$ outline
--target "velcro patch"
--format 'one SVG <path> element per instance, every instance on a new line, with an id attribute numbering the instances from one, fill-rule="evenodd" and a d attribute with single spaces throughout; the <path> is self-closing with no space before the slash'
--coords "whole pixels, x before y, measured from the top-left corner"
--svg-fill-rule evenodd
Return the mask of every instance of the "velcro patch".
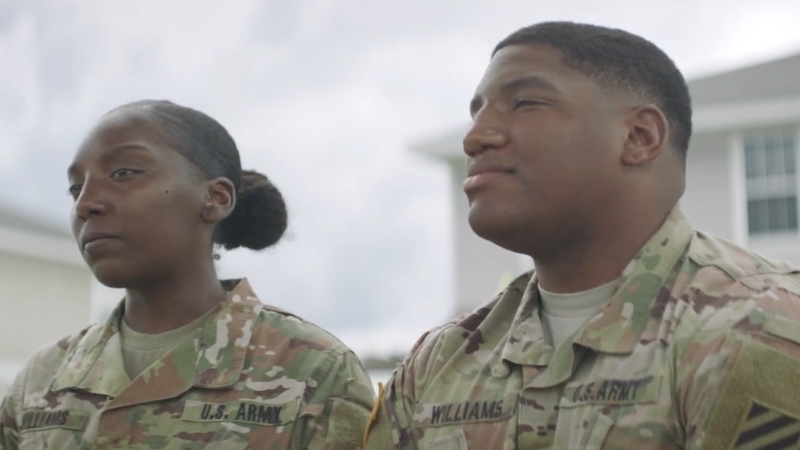
<path id="1" fill-rule="evenodd" d="M 752 449 L 795 449 L 800 441 L 800 418 L 794 417 L 755 402 L 753 402 L 739 429 L 733 448 L 737 450 Z"/>
<path id="2" fill-rule="evenodd" d="M 795 321 L 783 317 L 775 316 L 768 316 L 765 320 L 763 327 L 764 331 L 775 336 L 789 340 L 800 345 L 800 324 Z"/>
<path id="3" fill-rule="evenodd" d="M 27 410 L 23 412 L 20 428 L 21 432 L 57 428 L 81 431 L 85 429 L 90 415 L 88 412 L 75 410 Z"/>
<path id="4" fill-rule="evenodd" d="M 705 433 L 705 439 L 701 444 L 702 448 L 748 450 L 769 449 L 796 449 L 800 440 L 800 361 L 794 357 L 748 338 L 741 338 L 741 346 L 724 387 L 716 396 L 718 400 Z"/>
<path id="5" fill-rule="evenodd" d="M 222 403 L 214 403 L 191 400 L 186 401 L 181 419 L 186 421 L 197 422 L 233 422 L 269 426 L 280 426 L 293 422 L 296 416 L 300 399 L 298 398 L 288 402 L 280 403 L 272 403 L 247 400 Z"/>
<path id="6" fill-rule="evenodd" d="M 586 404 L 605 404 L 618 405 L 652 403 L 658 399 L 662 379 L 661 375 L 649 375 L 644 377 L 625 379 L 598 379 L 590 381 L 569 383 L 565 388 L 559 406 L 565 408 Z"/>

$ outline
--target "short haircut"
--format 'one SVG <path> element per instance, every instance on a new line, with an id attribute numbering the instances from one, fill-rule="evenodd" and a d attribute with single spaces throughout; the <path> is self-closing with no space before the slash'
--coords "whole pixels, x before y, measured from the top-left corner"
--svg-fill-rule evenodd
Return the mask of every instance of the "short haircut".
<path id="1" fill-rule="evenodd" d="M 670 125 L 671 144 L 685 157 L 692 132 L 692 112 L 690 95 L 684 77 L 670 58 L 654 44 L 643 38 L 622 30 L 593 25 L 568 22 L 544 22 L 520 29 L 502 40 L 495 48 L 492 55 L 503 48 L 512 45 L 541 43 L 553 47 L 563 53 L 564 65 L 587 76 L 601 87 L 620 90 L 628 92 L 656 105 L 664 114 Z"/>

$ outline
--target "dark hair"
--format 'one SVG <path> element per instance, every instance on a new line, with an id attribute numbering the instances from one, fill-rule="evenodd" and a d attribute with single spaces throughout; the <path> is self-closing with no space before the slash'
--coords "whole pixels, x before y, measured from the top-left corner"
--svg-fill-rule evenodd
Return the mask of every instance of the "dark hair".
<path id="1" fill-rule="evenodd" d="M 167 101 L 143 100 L 124 105 L 112 111 L 133 110 L 139 117 L 158 126 L 181 154 L 192 163 L 208 178 L 225 177 L 232 182 L 236 190 L 236 204 L 230 216 L 218 224 L 214 234 L 214 242 L 229 250 L 242 247 L 258 250 L 272 246 L 278 242 L 287 228 L 287 212 L 284 200 L 278 189 L 261 173 L 241 169 L 240 156 L 234 140 L 223 126 L 215 120 L 202 112 Z"/>
<path id="2" fill-rule="evenodd" d="M 622 90 L 641 97 L 643 101 L 652 102 L 662 110 L 670 125 L 672 145 L 685 157 L 692 131 L 692 112 L 690 95 L 684 78 L 672 60 L 654 44 L 640 37 L 622 30 L 593 25 L 568 22 L 544 22 L 517 30 L 497 44 L 492 54 L 507 46 L 520 44 L 543 43 L 551 46 L 562 52 L 565 65 L 587 76 L 601 87 Z"/>

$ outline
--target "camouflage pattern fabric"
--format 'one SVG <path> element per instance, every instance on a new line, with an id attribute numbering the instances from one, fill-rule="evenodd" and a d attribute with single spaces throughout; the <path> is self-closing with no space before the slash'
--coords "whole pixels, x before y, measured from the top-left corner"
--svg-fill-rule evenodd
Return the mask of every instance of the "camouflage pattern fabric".
<path id="1" fill-rule="evenodd" d="M 677 208 L 624 271 L 619 287 L 601 310 L 556 350 L 545 345 L 540 319 L 537 280 L 533 271 L 518 278 L 490 303 L 423 336 L 389 381 L 384 398 L 376 403 L 379 413 L 369 429 L 366 448 L 407 450 L 514 449 L 800 449 L 800 276 L 791 266 L 755 255 L 718 238 L 694 231 Z"/>
<path id="2" fill-rule="evenodd" d="M 345 346 L 323 330 L 288 313 L 262 304 L 254 295 L 247 280 L 227 282 L 228 298 L 195 335 L 187 338 L 131 382 L 125 374 L 120 354 L 118 326 L 123 309 L 119 307 L 104 326 L 93 326 L 38 353 L 17 377 L 0 411 L 0 449 L 348 449 L 360 448 L 367 419 L 374 400 L 373 388 L 360 362 Z"/>

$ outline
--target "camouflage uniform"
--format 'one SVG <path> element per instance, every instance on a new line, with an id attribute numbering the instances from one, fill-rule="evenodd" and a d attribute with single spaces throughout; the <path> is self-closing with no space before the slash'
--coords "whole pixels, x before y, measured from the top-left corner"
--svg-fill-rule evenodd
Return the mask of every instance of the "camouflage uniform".
<path id="1" fill-rule="evenodd" d="M 367 449 L 429 450 L 484 449 L 798 449 L 800 438 L 800 276 L 788 265 L 759 257 L 718 238 L 694 231 L 677 208 L 627 267 L 616 290 L 605 306 L 556 350 L 545 345 L 539 314 L 536 274 L 527 273 L 510 284 L 499 296 L 483 307 L 423 336 L 393 375 L 368 439 Z"/>
<path id="2" fill-rule="evenodd" d="M 283 311 L 262 304 L 253 293 L 247 281 L 228 282 L 229 297 L 196 333 L 183 341 L 130 383 L 125 374 L 120 353 L 118 326 L 122 311 L 121 305 L 104 326 L 93 326 L 38 353 L 17 377 L 0 411 L 0 449 L 249 449 L 348 449 L 358 448 L 374 397 L 369 379 L 357 358 L 340 342 L 317 327 Z"/>

